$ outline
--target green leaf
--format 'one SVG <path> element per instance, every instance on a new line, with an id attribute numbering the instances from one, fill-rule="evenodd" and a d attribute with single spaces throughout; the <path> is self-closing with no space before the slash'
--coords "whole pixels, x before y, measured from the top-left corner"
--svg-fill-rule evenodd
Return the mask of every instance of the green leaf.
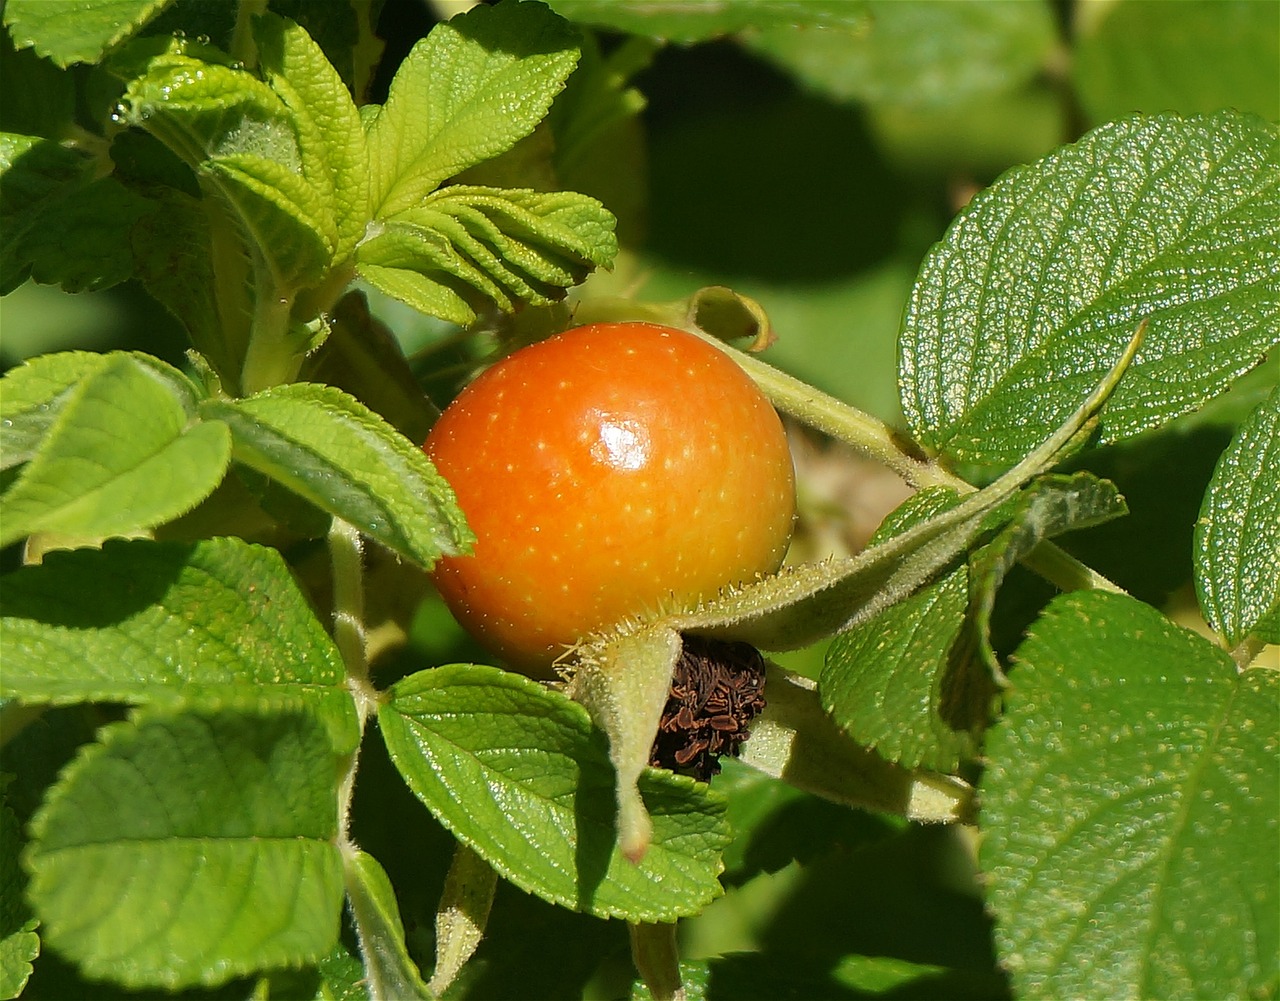
<path id="1" fill-rule="evenodd" d="M 828 4 L 800 3 L 806 20 L 769 26 L 744 37 L 745 46 L 794 74 L 800 81 L 839 100 L 857 100 L 879 105 L 922 107 L 952 107 L 991 94 L 1012 90 L 1042 71 L 1057 42 L 1058 29 L 1051 8 L 1043 4 L 977 0 L 955 3 L 950 0 L 866 0 L 864 7 L 837 0 Z"/>
<path id="2" fill-rule="evenodd" d="M 26 881 L 18 863 L 18 846 L 23 842 L 22 827 L 6 799 L 0 802 L 0 843 L 6 847 L 0 855 L 0 998 L 11 999 L 20 995 L 32 971 L 32 962 L 40 953 L 40 936 L 35 932 L 36 924 L 25 902 Z"/>
<path id="3" fill-rule="evenodd" d="M 154 368 L 123 354 L 112 357 L 70 390 L 38 453 L 26 464 L 16 481 L 0 499 L 3 516 L 0 546 L 38 531 L 97 537 L 126 534 L 158 525 L 191 509 L 219 484 L 230 462 L 231 438 L 226 428 L 215 422 L 191 423 L 184 400 L 175 394 L 172 381 L 159 376 Z"/>
<path id="4" fill-rule="evenodd" d="M 341 77 L 308 33 L 287 19 L 268 14 L 254 22 L 260 63 L 269 84 L 293 114 L 293 120 L 299 134 L 302 170 L 310 185 L 320 193 L 319 201 L 335 219 L 337 231 L 331 258 L 337 263 L 349 258 L 362 236 L 369 218 L 369 163 L 359 114 Z"/>
<path id="5" fill-rule="evenodd" d="M 0 381 L 0 468 L 6 468 L 28 460 L 35 454 L 60 413 L 68 397 L 68 391 L 86 377 L 96 373 L 114 359 L 126 357 L 148 368 L 151 374 L 163 382 L 185 409 L 195 409 L 195 391 L 193 385 L 181 372 L 156 358 L 141 352 L 110 352 L 105 354 L 77 351 L 68 351 L 36 356 L 9 370 Z"/>
<path id="6" fill-rule="evenodd" d="M 344 390 L 384 418 L 412 442 L 424 442 L 440 411 L 430 399 L 410 367 L 403 348 L 389 326 L 371 314 L 365 293 L 353 290 L 341 298 L 330 313 L 330 333 L 321 348 L 310 356 L 302 374 L 305 381 L 328 384 Z"/>
<path id="7" fill-rule="evenodd" d="M 97 371 L 105 364 L 108 356 L 90 352 L 60 352 L 32 358 L 6 372 L 0 383 L 0 468 L 7 469 L 27 461 L 35 455 L 66 401 L 70 389 L 86 376 Z"/>
<path id="8" fill-rule="evenodd" d="M 327 723 L 338 751 L 353 751 L 359 735 L 342 659 L 277 551 L 228 538 L 192 543 L 158 543 L 145 540 L 110 541 L 101 548 L 49 553 L 41 565 L 24 567 L 4 577 L 5 609 L 0 644 L 4 666 L 2 692 L 32 704 L 63 704 L 86 701 L 215 707 L 244 704 L 284 708 L 306 707 Z"/>
<path id="9" fill-rule="evenodd" d="M 997 534 L 971 555 L 968 565 L 959 565 L 879 616 L 835 638 L 829 649 L 819 684 L 823 702 L 835 721 L 855 740 L 905 767 L 949 771 L 978 753 L 978 741 L 992 713 L 1001 672 L 989 643 L 989 622 L 996 594 L 1009 569 L 1044 540 L 1124 514 L 1123 502 L 1112 484 L 1084 473 L 1036 480 L 987 516 L 985 528 Z M 954 492 L 932 487 L 913 496 L 886 519 L 871 541 L 879 543 L 955 505 Z"/>
<path id="10" fill-rule="evenodd" d="M 392 998 L 402 1001 L 433 998 L 409 954 L 393 886 L 385 871 L 373 857 L 362 851 L 352 850 L 344 855 L 344 874 L 347 895 L 364 959 L 364 976 L 372 998 Z"/>
<path id="11" fill-rule="evenodd" d="M 343 894 L 342 865 L 337 846 L 336 757 L 324 730 L 308 715 L 224 711 L 219 713 L 148 713 L 108 728 L 64 771 L 32 823 L 33 840 L 23 860 L 31 874 L 30 896 L 49 944 L 76 962 L 85 976 L 115 980 L 131 988 L 214 985 L 256 970 L 305 964 L 323 957 L 337 941 Z"/>
<path id="12" fill-rule="evenodd" d="M 228 383 L 236 386 L 244 350 L 244 341 L 230 341 L 228 336 L 235 327 L 232 323 L 224 324 L 223 316 L 236 316 L 238 303 L 220 280 L 215 270 L 215 258 L 224 271 L 228 270 L 228 257 L 239 253 L 239 248 L 224 255 L 216 244 L 207 204 L 181 191 L 161 190 L 156 193 L 157 210 L 136 225 L 131 236 L 137 275 L 149 294 L 167 308 L 186 330 L 193 345 Z M 243 286 L 235 291 L 237 297 L 244 292 Z"/>
<path id="13" fill-rule="evenodd" d="M 483 940 L 498 883 L 498 875 L 487 862 L 465 845 L 459 844 L 455 849 L 435 916 L 436 959 L 429 988 L 436 996 L 444 994 Z"/>
<path id="14" fill-rule="evenodd" d="M 134 271 L 129 239 L 133 226 L 155 209 L 153 204 L 109 177 L 93 179 L 91 161 L 51 140 L 3 133 L 0 137 L 0 280 L 0 293 L 10 292 L 30 276 L 40 283 L 57 284 L 72 292 L 104 288 L 128 279 Z"/>
<path id="15" fill-rule="evenodd" d="M 210 400 L 201 407 L 204 415 L 224 422 L 231 428 L 235 458 L 288 487 L 299 495 L 413 562 L 429 569 L 440 555 L 458 555 L 473 541 L 452 492 L 419 447 L 357 401 L 334 387 L 300 383 L 276 387 L 242 400 Z"/>
<path id="16" fill-rule="evenodd" d="M 842 33 L 865 32 L 868 28 L 867 3 L 842 0 L 754 0 L 750 3 L 706 3 L 655 4 L 641 0 L 551 0 L 551 6 L 560 14 L 575 21 L 632 33 L 652 36 L 680 43 L 697 42 L 748 30 L 784 29 L 796 26 L 812 29 L 828 29 Z"/>
<path id="17" fill-rule="evenodd" d="M 639 784 L 653 822 L 653 843 L 640 863 L 629 862 L 616 847 L 614 774 L 603 733 L 592 728 L 584 708 L 521 676 L 486 667 L 454 665 L 421 672 L 394 685 L 378 719 L 393 760 L 412 790 L 455 835 L 515 885 L 552 902 L 599 916 L 639 921 L 666 921 L 697 912 L 719 893 L 720 852 L 727 842 L 722 800 L 705 785 L 669 773 L 649 770 Z"/>
<path id="18" fill-rule="evenodd" d="M 819 683 L 823 704 L 852 739 L 908 769 L 923 768 L 946 771 L 975 754 L 976 741 L 994 695 L 993 686 L 975 662 L 975 651 L 960 640 L 965 636 L 964 618 L 968 605 L 968 573 L 963 565 L 886 610 L 879 617 L 836 638 L 830 647 Z"/>
<path id="19" fill-rule="evenodd" d="M 129 81 L 121 102 L 129 121 L 151 132 L 201 175 L 235 212 L 277 288 L 286 291 L 317 282 L 330 263 L 338 239 L 334 219 L 337 210 L 331 175 L 314 147 L 303 153 L 298 134 L 320 142 L 319 127 L 313 119 L 301 120 L 269 85 L 241 69 L 167 50 L 146 57 L 152 47 L 139 46 L 131 58 L 142 63 L 140 75 Z"/>
<path id="20" fill-rule="evenodd" d="M 21 100 L 10 100 L 0 103 L 0 132 L 58 139 L 71 123 L 75 114 L 75 84 L 72 74 L 59 68 L 30 49 L 15 51 L 9 32 L 0 31 L 0 93 L 23 95 Z"/>
<path id="21" fill-rule="evenodd" d="M 1255 631 L 1267 642 L 1280 642 L 1280 507 L 1280 389 L 1275 389 L 1241 425 L 1219 461 L 1207 491 L 1196 528 L 1195 541 L 1197 587 L 1205 620 L 1233 646 Z"/>
<path id="22" fill-rule="evenodd" d="M 1227 654 L 1127 596 L 1079 591 L 1055 600 L 1019 651 L 1004 722 L 988 736 L 983 780 L 981 860 L 989 882 L 988 905 L 996 915 L 996 946 L 1019 997 L 1193 997 L 1266 996 L 1280 977 L 1280 885 L 1276 879 L 1277 817 L 1280 813 L 1280 673 L 1263 669 L 1239 673 Z"/>
<path id="23" fill-rule="evenodd" d="M 449 178 L 508 149 L 538 125 L 576 64 L 578 53 L 575 29 L 540 3 L 508 1 L 496 7 L 479 6 L 438 26 L 408 54 L 391 83 L 387 101 L 366 123 L 376 218 L 387 218 L 413 206 Z"/>
<path id="24" fill-rule="evenodd" d="M 7 0 L 4 11 L 4 19 L 18 48 L 34 47 L 39 54 L 64 67 L 76 62 L 96 63 L 110 49 L 135 33 L 172 0 Z"/>
<path id="25" fill-rule="evenodd" d="M 596 200 L 571 192 L 542 192 L 453 185 L 424 199 L 422 203 L 388 218 L 359 249 L 360 273 L 380 289 L 428 313 L 461 323 L 471 323 L 481 303 L 492 302 L 508 313 L 520 302 L 544 306 L 562 299 L 567 288 L 581 282 L 594 267 L 611 265 L 617 250 L 613 216 Z M 421 289 L 407 300 L 389 269 L 401 269 L 417 273 L 408 288 Z"/>
<path id="26" fill-rule="evenodd" d="M 968 572 L 961 564 L 875 618 L 837 636 L 829 646 L 819 682 L 820 701 L 835 723 L 855 742 L 908 769 L 923 767 L 947 771 L 974 752 L 973 720 L 955 717 L 943 703 L 944 693 L 972 672 L 971 650 L 956 646 L 963 634 L 964 616 L 968 601 Z M 920 490 L 888 515 L 867 544 L 870 549 L 954 507 L 959 499 L 954 490 L 937 487 Z"/>
<path id="27" fill-rule="evenodd" d="M 1070 476 L 1046 476 L 1035 482 L 1022 492 L 1006 514 L 1010 519 L 994 539 L 971 556 L 969 569 L 971 614 L 978 647 L 993 677 L 1001 677 L 1001 670 L 990 642 L 990 623 L 997 593 L 1007 574 L 1017 562 L 1037 548 L 1040 543 L 1067 532 L 1095 526 L 1128 514 L 1127 506 L 1114 484 L 1087 473 L 1077 473 Z"/>
<path id="28" fill-rule="evenodd" d="M 1093 122 L 1098 123 L 1136 111 L 1153 112 L 1209 113 L 1226 107 L 1252 112 L 1272 121 L 1280 117 L 1280 90 L 1274 85 L 1280 77 L 1280 6 L 1248 0 L 1185 0 L 1173 7 L 1155 0 L 1123 0 L 1091 9 L 1076 9 L 1077 33 L 1071 72 L 1079 98 Z"/>
<path id="29" fill-rule="evenodd" d="M 1014 462 L 1079 403 L 1142 318 L 1151 319 L 1145 342 L 1100 419 L 1101 439 L 1107 443 L 1153 428 L 1198 407 L 1252 367 L 1280 336 L 1280 166 L 1275 157 L 1277 126 L 1227 111 L 1210 117 L 1139 116 L 1104 126 L 1035 164 L 1010 171 L 971 202 L 923 264 L 906 313 L 901 341 L 900 380 L 905 415 L 919 441 L 961 460 L 1000 465 Z"/>

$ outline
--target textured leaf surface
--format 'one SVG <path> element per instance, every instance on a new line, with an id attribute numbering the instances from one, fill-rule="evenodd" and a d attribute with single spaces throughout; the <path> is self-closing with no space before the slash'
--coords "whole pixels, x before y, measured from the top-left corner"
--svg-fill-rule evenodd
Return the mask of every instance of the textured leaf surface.
<path id="1" fill-rule="evenodd" d="M 613 217 L 597 200 L 571 192 L 542 192 L 453 185 L 392 217 L 359 248 L 360 273 L 379 288 L 426 313 L 462 323 L 470 323 L 483 303 L 491 302 L 510 312 L 519 301 L 543 306 L 562 299 L 565 289 L 581 282 L 593 267 L 611 264 L 617 251 Z M 412 276 L 389 273 L 392 269 L 413 272 Z"/>
<path id="2" fill-rule="evenodd" d="M 428 569 L 441 554 L 458 554 L 472 540 L 451 490 L 421 450 L 364 405 L 333 387 L 302 383 L 280 386 L 238 401 L 208 401 L 201 411 L 231 426 L 236 458 L 279 482 L 322 509 L 354 525 L 361 532 Z"/>
<path id="3" fill-rule="evenodd" d="M 1056 599 L 1019 650 L 1005 720 L 989 734 L 981 789 L 983 840 L 980 858 L 989 880 L 988 904 L 997 917 L 996 945 L 1019 997 L 1196 997 L 1265 996 L 1280 975 L 1280 882 L 1277 877 L 1280 801 L 1280 673 L 1256 668 L 1240 675 L 1225 653 L 1130 597 L 1082 591 Z"/>
<path id="4" fill-rule="evenodd" d="M 343 889 L 341 862 L 337 847 L 336 759 L 326 732 L 309 716 L 227 712 L 207 714 L 145 714 L 135 721 L 111 726 L 66 769 L 33 822 L 33 840 L 24 859 L 31 874 L 30 894 L 49 944 L 73 959 L 89 977 L 113 979 L 132 987 L 213 985 L 254 970 L 313 962 L 327 953 L 337 941 Z"/>
<path id="5" fill-rule="evenodd" d="M 616 846 L 614 774 L 603 733 L 593 729 L 584 708 L 520 676 L 486 667 L 455 665 L 418 673 L 395 685 L 378 718 L 393 760 L 413 791 L 452 832 L 512 883 L 549 901 L 600 916 L 640 921 L 668 921 L 697 912 L 719 893 L 720 852 L 728 841 L 721 798 L 699 783 L 663 772 L 649 771 L 639 783 L 654 826 L 653 844 L 639 865 L 626 860 Z"/>
<path id="6" fill-rule="evenodd" d="M 1095 124 L 1137 111 L 1156 112 L 1208 113 L 1228 107 L 1257 114 L 1274 122 L 1280 115 L 1280 6 L 1251 0 L 1184 0 L 1173 9 L 1159 0 L 1124 0 L 1094 10 L 1077 12 L 1078 38 L 1071 72 L 1082 103 Z"/>
<path id="7" fill-rule="evenodd" d="M 14 484 L 0 499 L 0 546 L 39 531 L 88 536 L 126 534 L 158 525 L 191 509 L 220 483 L 230 460 L 231 439 L 226 427 L 217 423 L 191 423 L 184 400 L 154 368 L 124 354 L 113 355 L 71 389 L 37 454 L 25 466 Z"/>
<path id="8" fill-rule="evenodd" d="M 221 706 L 247 703 L 307 707 L 327 722 L 338 750 L 353 750 L 358 732 L 341 659 L 277 551 L 229 538 L 189 544 L 159 543 L 142 540 L 108 542 L 102 549 L 48 553 L 42 565 L 23 568 L 4 577 L 5 615 L 0 636 L 3 692 L 33 704 L 99 701 L 170 705 L 181 703 Z"/>
<path id="9" fill-rule="evenodd" d="M 76 62 L 96 62 L 112 47 L 133 34 L 172 0 L 7 0 L 3 18 L 19 48 L 31 46 L 63 67 Z"/>
<path id="10" fill-rule="evenodd" d="M 322 50 L 301 27 L 283 18 L 269 15 L 256 20 L 255 31 L 261 65 L 270 84 L 293 114 L 300 137 L 301 166 L 308 183 L 320 193 L 319 203 L 332 209 L 337 230 L 332 255 L 335 261 L 344 261 L 354 250 L 368 222 L 369 180 L 368 158 L 359 114 L 345 84 Z"/>
<path id="11" fill-rule="evenodd" d="M 287 289 L 317 281 L 329 264 L 338 239 L 334 221 L 336 206 L 331 173 L 318 161 L 324 154 L 311 146 L 304 155 L 299 139 L 300 132 L 319 143 L 317 122 L 301 120 L 269 85 L 243 70 L 180 52 L 162 52 L 143 60 L 143 72 L 128 83 L 122 101 L 130 121 L 155 135 L 188 164 L 199 171 L 235 212 L 278 288 Z"/>
<path id="12" fill-rule="evenodd" d="M 67 400 L 71 389 L 84 378 L 97 372 L 114 360 L 127 357 L 144 366 L 168 388 L 184 409 L 194 409 L 195 389 L 180 371 L 152 356 L 139 352 L 111 352 L 104 354 L 81 351 L 68 351 L 35 356 L 10 369 L 0 381 L 0 469 L 27 461 L 36 454 Z"/>
<path id="13" fill-rule="evenodd" d="M 1110 442 L 1156 426 L 1203 404 L 1256 362 L 1280 337 L 1280 166 L 1276 157 L 1277 127 L 1252 117 L 1228 112 L 1189 119 L 1170 114 L 1127 119 L 1100 128 L 1035 164 L 1012 170 L 972 201 L 924 262 L 905 317 L 899 366 L 904 410 L 915 436 L 930 446 L 967 461 L 1003 465 L 1015 461 L 1037 442 L 1041 423 L 1056 424 L 1078 404 L 1144 317 L 1150 327 L 1137 358 L 1100 419 L 1101 438 Z"/>
<path id="14" fill-rule="evenodd" d="M 990 617 L 996 595 L 1009 569 L 1043 540 L 1124 514 L 1124 505 L 1113 485 L 1085 474 L 1039 478 L 987 517 L 987 529 L 996 535 L 970 556 L 968 565 L 956 566 L 880 616 L 837 637 L 829 649 L 820 684 L 824 706 L 855 741 L 906 767 L 949 771 L 978 752 L 977 741 L 991 714 L 1001 672 L 989 643 Z M 956 503 L 952 491 L 934 487 L 915 495 L 890 516 L 871 541 L 880 542 Z"/>
<path id="15" fill-rule="evenodd" d="M 449 178 L 512 147 L 541 121 L 579 59 L 575 33 L 569 24 L 540 4 L 509 4 L 499 9 L 481 5 L 438 26 L 407 55 L 391 84 L 386 104 L 370 118 L 367 133 L 372 168 L 375 215 L 383 219 L 411 207 Z"/>
<path id="16" fill-rule="evenodd" d="M 1280 389 L 1275 389 L 1243 423 L 1219 461 L 1207 491 L 1196 530 L 1196 581 L 1205 620 L 1233 646 L 1257 629 L 1267 642 L 1280 642 L 1280 462 Z"/>
<path id="17" fill-rule="evenodd" d="M 836 637 L 828 651 L 819 686 L 823 706 L 853 740 L 904 766 L 950 770 L 960 758 L 971 754 L 974 746 L 968 724 L 942 714 L 943 686 L 957 682 L 957 673 L 970 670 L 969 651 L 957 648 L 969 599 L 967 569 L 960 565 L 870 620 Z M 932 487 L 913 495 L 888 517 L 869 542 L 872 547 L 952 507 L 958 500 L 953 490 Z"/>
<path id="18" fill-rule="evenodd" d="M 1018 561 L 1030 553 L 1042 542 L 1067 532 L 1095 526 L 1125 515 L 1128 509 L 1114 484 L 1087 473 L 1079 473 L 1069 476 L 1047 476 L 1029 486 L 1016 500 L 1005 514 L 1009 521 L 992 540 L 970 556 L 970 608 L 978 647 L 994 676 L 999 676 L 1000 668 L 990 642 L 990 627 L 996 596 L 1007 574 Z"/>

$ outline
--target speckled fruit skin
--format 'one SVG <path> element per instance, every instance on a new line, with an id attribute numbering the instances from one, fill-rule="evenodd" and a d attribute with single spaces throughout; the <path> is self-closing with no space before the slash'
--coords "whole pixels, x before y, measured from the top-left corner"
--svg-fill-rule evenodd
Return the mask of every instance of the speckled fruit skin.
<path id="1" fill-rule="evenodd" d="M 423 448 L 454 489 L 478 541 L 471 556 L 442 559 L 432 576 L 456 618 L 484 645 L 530 675 L 549 675 L 554 661 L 579 639 L 627 618 L 654 610 L 689 607 L 726 586 L 777 570 L 785 556 L 796 513 L 793 465 L 780 419 L 760 391 L 728 356 L 689 333 L 655 324 L 630 322 L 581 326 L 519 351 L 489 369 L 463 391 L 434 426 Z"/>

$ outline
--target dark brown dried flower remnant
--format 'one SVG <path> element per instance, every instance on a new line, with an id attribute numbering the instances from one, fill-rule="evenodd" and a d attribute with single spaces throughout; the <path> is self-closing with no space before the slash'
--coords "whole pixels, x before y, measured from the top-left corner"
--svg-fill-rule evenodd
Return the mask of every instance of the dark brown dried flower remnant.
<path id="1" fill-rule="evenodd" d="M 748 724 L 764 707 L 765 666 L 762 655 L 751 645 L 684 636 L 682 651 L 674 670 L 671 688 L 650 756 L 650 765 L 688 773 L 704 782 L 721 770 L 719 758 L 726 753 L 736 756 L 748 735 Z"/>

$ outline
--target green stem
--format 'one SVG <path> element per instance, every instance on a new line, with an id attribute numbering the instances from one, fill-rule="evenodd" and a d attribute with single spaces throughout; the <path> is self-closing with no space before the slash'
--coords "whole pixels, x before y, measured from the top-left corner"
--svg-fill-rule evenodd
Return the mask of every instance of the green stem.
<path id="1" fill-rule="evenodd" d="M 345 666 L 348 686 L 356 706 L 360 732 L 363 736 L 368 719 L 376 707 L 378 696 L 369 679 L 364 612 L 363 549 L 362 540 L 357 530 L 347 522 L 334 518 L 327 539 L 332 571 L 334 618 L 334 639 Z M 341 825 L 344 840 L 348 829 L 359 751 L 358 744 L 342 781 L 339 798 Z"/>
<path id="2" fill-rule="evenodd" d="M 686 994 L 682 986 L 675 923 L 631 923 L 629 925 L 633 962 L 655 1001 L 684 1001 Z"/>
<path id="3" fill-rule="evenodd" d="M 309 335 L 302 329 L 291 329 L 292 298 L 273 294 L 265 283 L 260 282 L 248 345 L 242 370 L 241 387 L 244 394 L 250 394 L 278 385 L 291 382 L 296 378 L 303 360 L 305 345 Z"/>
<path id="4" fill-rule="evenodd" d="M 696 330 L 691 331 L 726 352 L 746 371 L 779 410 L 872 458 L 897 474 L 912 487 L 944 486 L 965 495 L 976 491 L 974 486 L 935 462 L 916 459 L 903 452 L 900 438 L 888 425 L 745 352 L 740 351 Z M 1090 588 L 1123 593 L 1123 589 L 1047 540 L 1039 544 L 1022 560 L 1027 566 L 1063 591 Z"/>

